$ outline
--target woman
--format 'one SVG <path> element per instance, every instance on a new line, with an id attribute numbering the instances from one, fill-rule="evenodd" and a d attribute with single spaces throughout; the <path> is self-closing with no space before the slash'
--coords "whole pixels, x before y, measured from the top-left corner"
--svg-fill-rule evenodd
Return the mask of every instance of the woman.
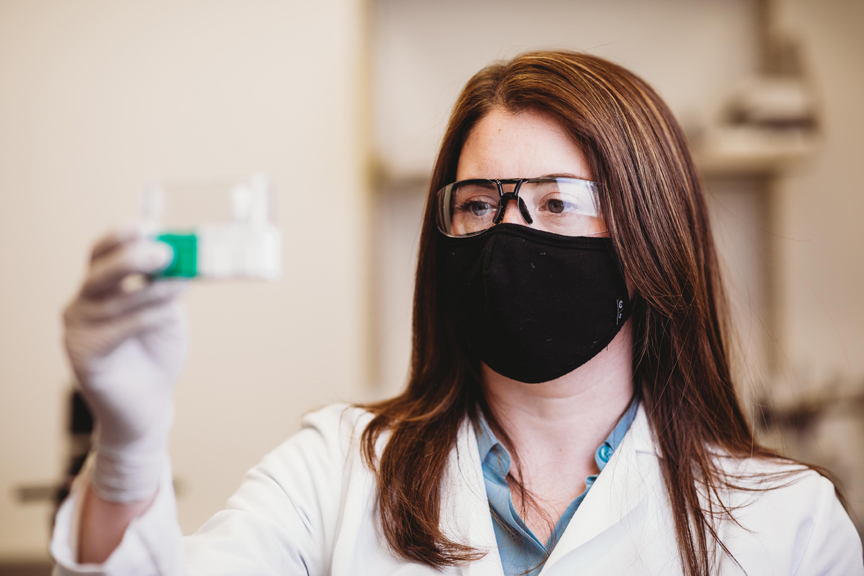
<path id="1" fill-rule="evenodd" d="M 729 368 L 723 291 L 701 186 L 681 130 L 663 102 L 639 77 L 600 58 L 567 52 L 536 52 L 482 70 L 466 86 L 455 107 L 432 177 L 421 240 L 415 295 L 412 367 L 407 391 L 393 399 L 364 407 L 331 407 L 306 416 L 303 429 L 252 470 L 227 507 L 181 544 L 164 446 L 170 421 L 171 384 L 180 366 L 183 337 L 174 285 L 157 283 L 131 295 L 116 288 L 128 273 L 148 273 L 166 264 L 166 255 L 134 233 L 116 234 L 96 246 L 88 280 L 66 314 L 68 351 L 80 383 L 100 423 L 94 459 L 59 515 L 52 549 L 62 574 L 84 573 L 86 562 L 100 563 L 105 574 L 200 574 L 589 574 L 864 574 L 860 542 L 829 481 L 807 467 L 783 459 L 755 442 L 739 405 Z"/>

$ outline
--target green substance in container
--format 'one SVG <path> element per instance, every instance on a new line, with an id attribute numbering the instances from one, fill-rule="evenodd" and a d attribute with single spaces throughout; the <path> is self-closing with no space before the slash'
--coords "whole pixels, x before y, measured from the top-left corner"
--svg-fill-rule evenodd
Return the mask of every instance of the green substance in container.
<path id="1" fill-rule="evenodd" d="M 165 233 L 159 235 L 156 239 L 167 244 L 172 248 L 174 255 L 170 265 L 165 269 L 155 274 L 154 277 L 179 277 L 192 278 L 197 276 L 197 236 L 192 233 L 183 234 L 173 233 Z"/>

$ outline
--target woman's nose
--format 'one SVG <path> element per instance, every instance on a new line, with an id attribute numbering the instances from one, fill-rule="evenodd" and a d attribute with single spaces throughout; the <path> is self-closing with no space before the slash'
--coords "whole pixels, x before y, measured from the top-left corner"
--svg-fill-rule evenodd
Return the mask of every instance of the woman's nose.
<path id="1" fill-rule="evenodd" d="M 500 223 L 508 223 L 524 225 L 528 224 L 521 214 L 518 205 L 518 201 L 514 198 L 510 198 L 507 202 L 503 218 L 501 219 Z"/>

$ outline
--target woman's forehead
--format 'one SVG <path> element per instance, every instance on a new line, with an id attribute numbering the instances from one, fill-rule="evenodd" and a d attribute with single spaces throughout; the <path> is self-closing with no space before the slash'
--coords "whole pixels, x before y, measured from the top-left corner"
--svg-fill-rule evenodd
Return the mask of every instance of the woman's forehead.
<path id="1" fill-rule="evenodd" d="M 456 179 L 533 177 L 566 173 L 588 180 L 592 179 L 587 159 L 560 123 L 549 115 L 533 111 L 526 111 L 513 114 L 499 109 L 494 109 L 480 120 L 471 130 L 463 146 L 459 160 Z"/>

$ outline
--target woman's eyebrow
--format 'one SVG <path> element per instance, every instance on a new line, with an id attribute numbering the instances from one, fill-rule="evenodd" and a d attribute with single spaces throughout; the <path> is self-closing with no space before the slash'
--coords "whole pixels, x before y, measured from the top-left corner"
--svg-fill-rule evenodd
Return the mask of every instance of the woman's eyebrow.
<path id="1" fill-rule="evenodd" d="M 566 178 L 581 179 L 585 179 L 570 173 L 555 173 L 553 174 L 549 174 L 541 176 L 541 178 Z"/>

